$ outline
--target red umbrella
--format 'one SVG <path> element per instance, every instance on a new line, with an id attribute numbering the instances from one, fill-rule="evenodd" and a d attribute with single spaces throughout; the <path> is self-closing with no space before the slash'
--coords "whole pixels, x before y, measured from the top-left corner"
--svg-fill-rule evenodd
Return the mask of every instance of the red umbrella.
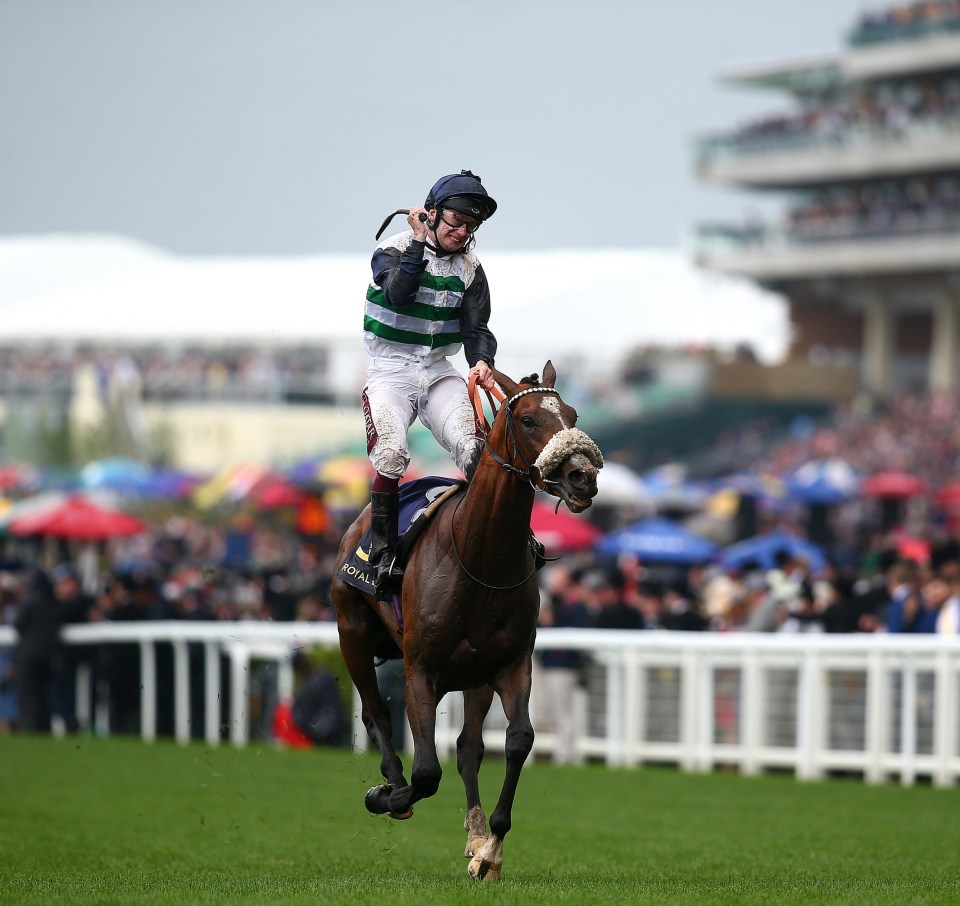
<path id="1" fill-rule="evenodd" d="M 942 509 L 949 528 L 953 531 L 960 523 L 960 481 L 953 481 L 939 488 L 936 497 L 936 501 Z"/>
<path id="2" fill-rule="evenodd" d="M 253 495 L 255 502 L 260 508 L 269 509 L 299 507 L 305 496 L 303 490 L 281 480 L 269 480 L 256 489 Z"/>
<path id="3" fill-rule="evenodd" d="M 955 507 L 960 506 L 960 481 L 953 481 L 941 487 L 937 493 L 937 500 L 941 506 L 950 507 Z"/>
<path id="4" fill-rule="evenodd" d="M 16 487 L 29 478 L 29 472 L 27 467 L 18 465 L 9 465 L 0 467 L 0 491 L 8 491 Z"/>
<path id="5" fill-rule="evenodd" d="M 908 536 L 904 536 L 896 539 L 896 546 L 897 554 L 902 558 L 912 560 L 924 564 L 929 564 L 931 556 L 931 546 L 930 542 L 924 539 Z"/>
<path id="6" fill-rule="evenodd" d="M 906 472 L 890 470 L 878 472 L 862 480 L 860 488 L 861 493 L 867 496 L 903 499 L 924 494 L 927 489 L 927 484 L 923 479 Z"/>
<path id="7" fill-rule="evenodd" d="M 60 504 L 38 512 L 26 514 L 13 520 L 8 527 L 12 534 L 24 536 L 37 535 L 91 541 L 140 534 L 147 526 L 140 520 L 124 512 L 99 506 L 82 497 L 70 497 Z"/>
<path id="8" fill-rule="evenodd" d="M 555 504 L 535 502 L 531 517 L 531 528 L 539 541 L 544 544 L 549 554 L 560 552 L 569 552 L 590 548 L 602 536 L 602 532 L 584 519 L 573 515 L 563 510 L 554 513 Z"/>

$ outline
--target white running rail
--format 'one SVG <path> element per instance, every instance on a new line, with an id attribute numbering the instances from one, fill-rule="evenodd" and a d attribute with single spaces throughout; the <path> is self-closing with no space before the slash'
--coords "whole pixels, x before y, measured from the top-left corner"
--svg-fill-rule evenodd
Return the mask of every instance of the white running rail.
<path id="1" fill-rule="evenodd" d="M 937 786 L 954 786 L 960 778 L 960 639 L 911 635 L 811 635 L 744 633 L 702 633 L 541 629 L 536 648 L 578 649 L 588 657 L 572 706 L 577 720 L 577 756 L 622 766 L 669 762 L 689 771 L 708 771 L 726 765 L 748 774 L 783 769 L 808 780 L 835 772 L 854 773 L 873 783 L 896 781 L 909 786 L 924 777 Z M 141 671 L 141 734 L 146 741 L 156 739 L 156 643 L 172 644 L 174 669 L 174 735 L 181 743 L 191 740 L 188 643 L 204 645 L 205 740 L 212 745 L 220 743 L 221 658 L 230 672 L 229 739 L 237 747 L 247 744 L 250 732 L 250 672 L 252 663 L 269 659 L 279 665 L 279 696 L 288 699 L 293 692 L 292 654 L 303 646 L 339 644 L 335 623 L 173 622 L 105 623 L 65 627 L 63 635 L 66 644 L 139 644 Z M 441 754 L 452 754 L 462 718 L 462 696 L 450 694 L 439 707 L 437 741 Z M 537 736 L 533 755 L 551 755 L 555 744 L 549 714 L 539 714 L 538 685 L 535 681 L 533 708 Z M 501 709 L 493 709 L 484 731 L 491 755 L 503 744 L 505 725 Z M 355 738 L 358 749 L 367 745 L 355 696 Z M 10 627 L 0 627 L 0 646 L 15 645 L 17 635 Z M 88 675 L 81 677 L 78 699 L 90 700 Z M 79 714 L 92 727 L 95 715 Z"/>

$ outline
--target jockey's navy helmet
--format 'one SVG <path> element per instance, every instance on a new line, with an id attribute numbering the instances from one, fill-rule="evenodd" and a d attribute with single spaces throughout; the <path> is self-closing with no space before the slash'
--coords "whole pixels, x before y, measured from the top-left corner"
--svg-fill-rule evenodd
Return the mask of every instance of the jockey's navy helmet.
<path id="1" fill-rule="evenodd" d="M 492 216 L 497 208 L 497 204 L 482 185 L 480 177 L 475 175 L 469 170 L 462 170 L 459 174 L 447 175 L 438 180 L 430 191 L 425 201 L 425 208 L 451 209 L 482 221 Z"/>

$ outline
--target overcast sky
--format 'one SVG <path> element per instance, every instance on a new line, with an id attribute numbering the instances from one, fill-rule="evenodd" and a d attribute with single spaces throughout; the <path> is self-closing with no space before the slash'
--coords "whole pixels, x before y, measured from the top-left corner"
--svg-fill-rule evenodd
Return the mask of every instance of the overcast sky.
<path id="1" fill-rule="evenodd" d="M 700 132 L 732 127 L 787 105 L 784 98 L 722 87 L 716 77 L 729 66 L 836 52 L 859 13 L 891 5 L 859 0 L 389 0 L 0 0 L 0 234 L 100 231 L 132 236 L 181 253 L 247 255 L 369 251 L 381 219 L 393 209 L 421 202 L 435 178 L 466 166 L 480 174 L 501 208 L 479 237 L 487 248 L 676 247 L 696 220 L 739 215 L 751 208 L 751 199 L 699 185 L 693 173 L 691 141 Z"/>

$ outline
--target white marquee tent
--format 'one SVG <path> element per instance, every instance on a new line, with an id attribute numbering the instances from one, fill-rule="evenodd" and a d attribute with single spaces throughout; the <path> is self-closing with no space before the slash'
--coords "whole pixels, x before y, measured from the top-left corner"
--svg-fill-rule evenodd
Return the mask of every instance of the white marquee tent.
<path id="1" fill-rule="evenodd" d="M 0 238 L 0 341 L 89 340 L 124 342 L 195 340 L 217 342 L 248 340 L 260 342 L 322 341 L 345 345 L 361 357 L 360 313 L 369 271 L 368 255 L 318 254 L 313 256 L 258 258 L 178 256 L 124 237 L 84 234 Z M 789 340 L 785 301 L 745 281 L 698 270 L 680 250 L 614 250 L 490 251 L 478 249 L 492 288 L 494 311 L 490 324 L 500 343 L 498 363 L 505 371 L 539 370 L 545 359 L 574 355 L 601 366 L 614 367 L 629 350 L 641 345 L 731 347 L 747 343 L 763 361 L 774 363 L 784 357 Z"/>

